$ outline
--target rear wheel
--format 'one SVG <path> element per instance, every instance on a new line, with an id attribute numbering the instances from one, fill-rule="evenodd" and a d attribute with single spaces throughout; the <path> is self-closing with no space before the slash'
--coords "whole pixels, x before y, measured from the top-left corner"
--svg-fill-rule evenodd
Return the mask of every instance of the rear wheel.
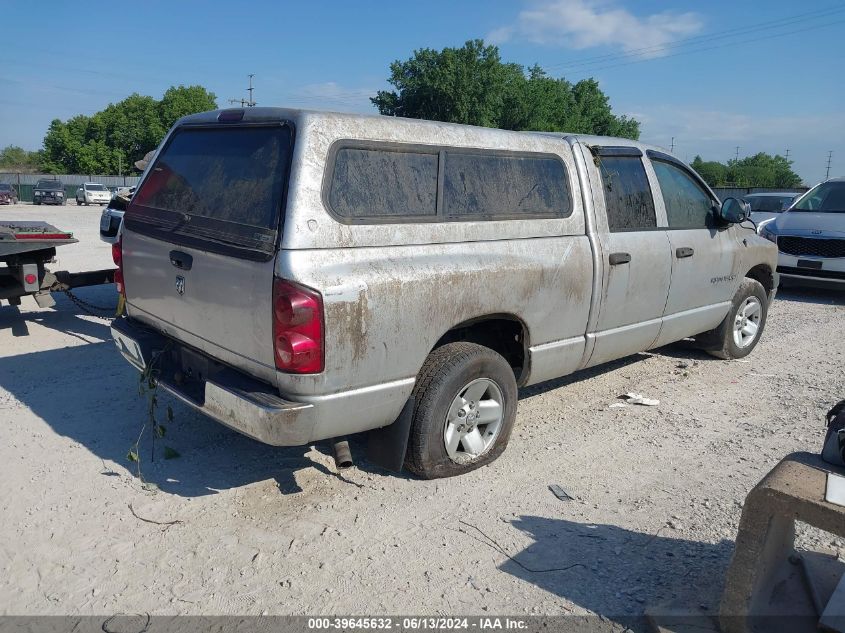
<path id="1" fill-rule="evenodd" d="M 734 295 L 730 311 L 723 321 L 716 329 L 698 336 L 696 340 L 707 352 L 719 358 L 726 359 L 742 358 L 751 353 L 762 335 L 766 322 L 768 306 L 768 297 L 763 286 L 756 280 L 745 278 Z"/>
<path id="2" fill-rule="evenodd" d="M 517 398 L 517 388 L 513 370 L 503 357 L 491 349 L 477 344 L 460 342 L 447 344 L 433 351 L 424 364 L 414 390 L 415 405 L 406 461 L 408 469 L 426 479 L 453 476 L 471 471 L 495 460 L 506 448 L 515 419 Z"/>
<path id="3" fill-rule="evenodd" d="M 76 204 L 77 206 L 81 206 L 81 201 L 80 203 L 79 199 L 76 199 Z"/>

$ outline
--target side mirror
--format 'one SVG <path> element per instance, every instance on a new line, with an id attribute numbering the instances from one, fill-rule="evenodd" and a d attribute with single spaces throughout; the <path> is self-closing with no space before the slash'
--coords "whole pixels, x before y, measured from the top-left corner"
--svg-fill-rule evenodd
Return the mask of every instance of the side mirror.
<path id="1" fill-rule="evenodd" d="M 732 197 L 728 197 L 723 201 L 719 211 L 719 217 L 726 222 L 733 224 L 740 223 L 748 219 L 750 212 L 750 208 L 748 204 Z"/>

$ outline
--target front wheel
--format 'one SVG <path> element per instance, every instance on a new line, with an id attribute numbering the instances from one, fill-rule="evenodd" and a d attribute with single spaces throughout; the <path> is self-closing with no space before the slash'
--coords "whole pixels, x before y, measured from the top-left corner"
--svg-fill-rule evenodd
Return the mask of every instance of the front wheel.
<path id="1" fill-rule="evenodd" d="M 517 400 L 517 386 L 512 368 L 502 356 L 489 348 L 471 343 L 460 342 L 445 345 L 432 351 L 421 370 L 414 390 L 415 404 L 406 460 L 407 469 L 426 479 L 454 476 L 474 470 L 495 460 L 506 448 L 515 420 Z"/>
<path id="2" fill-rule="evenodd" d="M 768 306 L 768 297 L 763 286 L 756 280 L 745 278 L 734 295 L 730 311 L 723 321 L 716 329 L 698 336 L 696 340 L 707 352 L 716 357 L 728 360 L 742 358 L 750 354 L 760 339 L 766 323 Z"/>

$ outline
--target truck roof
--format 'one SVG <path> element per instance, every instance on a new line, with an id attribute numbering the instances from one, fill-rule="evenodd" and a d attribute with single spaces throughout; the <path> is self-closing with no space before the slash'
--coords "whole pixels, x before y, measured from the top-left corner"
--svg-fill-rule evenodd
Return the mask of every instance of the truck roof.
<path id="1" fill-rule="evenodd" d="M 221 113 L 243 111 L 243 121 L 253 122 L 287 120 L 291 120 L 298 126 L 322 122 L 330 125 L 334 123 L 356 123 L 364 132 L 375 133 L 389 122 L 393 124 L 398 122 L 412 129 L 449 136 L 464 130 L 471 129 L 476 133 L 487 135 L 493 142 L 497 136 L 504 140 L 508 135 L 537 135 L 566 139 L 573 138 L 587 145 L 594 145 L 636 147 L 643 151 L 654 150 L 669 154 L 668 149 L 625 138 L 579 134 L 563 132 L 515 131 L 453 123 L 387 116 L 378 114 L 346 113 L 316 110 L 274 107 L 254 107 L 246 108 L 223 109 L 186 116 L 177 121 L 177 125 L 216 123 Z M 432 144 L 437 144 L 436 137 L 432 137 Z"/>

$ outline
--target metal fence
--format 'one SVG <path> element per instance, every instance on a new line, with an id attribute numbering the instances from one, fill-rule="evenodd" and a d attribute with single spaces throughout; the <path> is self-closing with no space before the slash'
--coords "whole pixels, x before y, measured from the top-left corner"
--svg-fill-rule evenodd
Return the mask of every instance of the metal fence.
<path id="1" fill-rule="evenodd" d="M 728 197 L 741 198 L 752 193 L 780 192 L 799 193 L 803 193 L 807 191 L 809 187 L 785 188 L 777 188 L 755 187 L 742 188 L 738 187 L 714 187 L 712 191 L 722 200 Z"/>
<path id="2" fill-rule="evenodd" d="M 32 202 L 34 185 L 41 179 L 53 179 L 61 181 L 64 185 L 66 199 L 75 200 L 76 190 L 82 183 L 91 182 L 102 184 L 113 191 L 119 187 L 128 187 L 137 185 L 140 177 L 136 176 L 92 175 L 68 174 L 60 175 L 44 174 L 4 173 L 0 172 L 0 183 L 10 184 L 17 189 L 19 199 L 23 201 Z M 741 198 L 751 193 L 778 192 L 786 192 L 803 193 L 807 191 L 807 187 L 790 188 L 738 187 L 714 187 L 713 191 L 722 200 L 728 197 Z"/>
<path id="3" fill-rule="evenodd" d="M 55 175 L 51 174 L 5 173 L 0 172 L 0 183 L 12 185 L 17 190 L 19 200 L 29 202 L 33 200 L 33 189 L 37 182 L 44 179 L 61 181 L 64 185 L 65 199 L 74 200 L 78 187 L 84 183 L 99 183 L 113 191 L 120 187 L 128 187 L 137 185 L 139 177 L 131 176 L 64 174 Z"/>

